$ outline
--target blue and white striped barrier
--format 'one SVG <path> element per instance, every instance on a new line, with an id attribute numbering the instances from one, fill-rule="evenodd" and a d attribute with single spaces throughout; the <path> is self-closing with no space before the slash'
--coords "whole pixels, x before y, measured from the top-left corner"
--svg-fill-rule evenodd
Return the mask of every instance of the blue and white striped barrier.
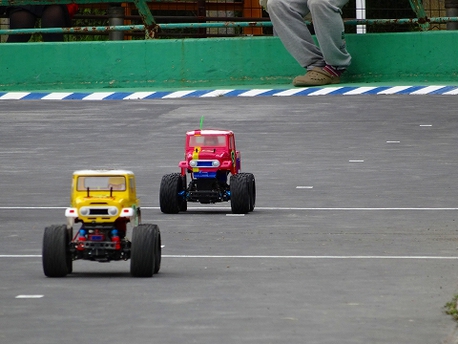
<path id="1" fill-rule="evenodd" d="M 339 87 L 327 87 L 319 88 L 315 87 L 305 88 L 279 89 L 231 89 L 197 90 L 165 91 L 119 92 L 48 92 L 0 92 L 0 100 L 134 100 L 157 99 L 201 98 L 228 97 L 259 97 L 263 96 L 284 97 L 295 96 L 348 95 L 458 95 L 458 86 L 448 86 L 438 85 L 436 86 L 409 86 L 349 87 L 345 86 Z"/>

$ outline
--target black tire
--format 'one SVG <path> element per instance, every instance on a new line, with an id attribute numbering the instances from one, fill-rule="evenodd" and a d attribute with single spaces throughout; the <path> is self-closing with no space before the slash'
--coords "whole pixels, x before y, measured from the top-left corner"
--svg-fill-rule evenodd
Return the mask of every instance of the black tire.
<path id="1" fill-rule="evenodd" d="M 249 211 L 251 212 L 254 210 L 256 202 L 256 183 L 254 175 L 251 173 L 247 173 L 247 179 L 249 184 L 250 202 L 250 207 Z"/>
<path id="2" fill-rule="evenodd" d="M 250 194 L 248 178 L 246 174 L 239 173 L 231 176 L 230 181 L 231 205 L 232 212 L 235 214 L 245 214 L 250 211 L 251 203 L 251 198 Z"/>
<path id="3" fill-rule="evenodd" d="M 252 200 L 250 210 L 251 212 L 254 211 L 256 204 L 256 198 L 257 194 L 256 189 L 256 181 L 254 176 L 253 174 L 252 185 L 252 191 L 251 196 L 252 194 Z"/>
<path id="4" fill-rule="evenodd" d="M 132 231 L 131 256 L 131 264 L 130 268 L 132 277 L 152 277 L 155 269 L 155 260 L 156 256 L 155 251 L 157 247 L 157 235 L 154 234 L 159 230 L 157 225 L 145 224 L 141 224 L 141 225 L 134 227 Z"/>
<path id="5" fill-rule="evenodd" d="M 256 184 L 254 175 L 251 173 L 239 173 L 239 174 L 244 176 L 244 178 L 246 178 L 248 185 L 249 190 L 248 192 L 250 196 L 250 203 L 249 212 L 251 212 L 254 210 L 256 202 Z"/>
<path id="6" fill-rule="evenodd" d="M 183 198 L 179 196 L 179 193 L 184 190 L 182 183 L 181 173 L 171 173 L 163 176 L 161 181 L 160 190 L 159 200 L 160 204 L 160 208 L 163 213 L 170 214 L 174 214 L 178 213 L 181 209 L 183 201 Z"/>
<path id="7" fill-rule="evenodd" d="M 67 273 L 70 274 L 73 272 L 73 262 L 72 255 L 70 251 L 71 250 L 67 250 L 66 255 Z M 67 228 L 68 236 L 68 242 L 71 242 L 73 239 L 73 229 L 71 226 L 68 230 Z"/>
<path id="8" fill-rule="evenodd" d="M 69 248 L 68 246 L 69 242 L 67 226 L 65 225 L 52 225 L 45 228 L 43 239 L 42 252 L 42 261 L 44 274 L 48 277 L 65 277 L 69 272 L 68 260 L 69 254 Z"/>
<path id="9" fill-rule="evenodd" d="M 184 197 L 180 199 L 180 211 L 185 212 L 187 211 L 187 201 L 185 197 Z M 187 184 L 186 175 L 182 176 L 181 175 L 182 187 L 182 191 L 185 192 L 186 192 Z"/>
<path id="10" fill-rule="evenodd" d="M 159 228 L 156 225 L 156 229 L 154 233 L 155 238 L 155 249 L 154 253 L 155 257 L 154 266 L 154 274 L 156 274 L 159 272 L 161 264 L 161 248 L 162 250 L 161 243 L 161 236 Z"/>

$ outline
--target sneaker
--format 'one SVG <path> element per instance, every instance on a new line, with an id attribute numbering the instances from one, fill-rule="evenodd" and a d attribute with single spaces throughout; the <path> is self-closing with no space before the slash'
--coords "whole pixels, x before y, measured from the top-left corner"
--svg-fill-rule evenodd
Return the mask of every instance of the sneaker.
<path id="1" fill-rule="evenodd" d="M 293 81 L 293 85 L 297 87 L 300 86 L 318 86 L 332 84 L 336 84 L 340 83 L 340 76 L 332 74 L 326 70 L 322 68 L 318 67 L 314 67 L 313 69 L 307 71 L 306 75 L 297 76 Z"/>

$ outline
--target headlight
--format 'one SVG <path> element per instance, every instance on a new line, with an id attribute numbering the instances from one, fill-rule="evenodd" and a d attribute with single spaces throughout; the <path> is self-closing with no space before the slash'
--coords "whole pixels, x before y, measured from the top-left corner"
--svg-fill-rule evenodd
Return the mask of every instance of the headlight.
<path id="1" fill-rule="evenodd" d="M 195 160 L 191 160 L 189 163 L 190 166 L 193 167 L 197 167 L 197 161 Z"/>
<path id="2" fill-rule="evenodd" d="M 117 208 L 113 207 L 108 209 L 108 213 L 110 216 L 114 216 L 117 215 L 118 211 Z"/>
<path id="3" fill-rule="evenodd" d="M 84 216 L 88 216 L 90 212 L 89 208 L 83 208 L 81 209 L 80 210 L 80 215 Z"/>
<path id="4" fill-rule="evenodd" d="M 213 160 L 212 162 L 212 166 L 215 167 L 219 167 L 220 166 L 220 162 L 217 160 Z"/>

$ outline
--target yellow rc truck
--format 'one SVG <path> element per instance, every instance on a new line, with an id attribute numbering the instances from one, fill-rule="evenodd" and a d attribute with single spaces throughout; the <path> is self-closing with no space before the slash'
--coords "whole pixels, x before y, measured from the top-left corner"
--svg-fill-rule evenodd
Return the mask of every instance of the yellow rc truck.
<path id="1" fill-rule="evenodd" d="M 73 172 L 70 207 L 65 210 L 67 224 L 46 226 L 44 233 L 42 251 L 42 259 L 44 274 L 49 277 L 63 277 L 72 272 L 74 260 L 86 260 L 102 262 L 125 260 L 130 259 L 130 272 L 133 277 L 150 277 L 159 272 L 161 260 L 161 237 L 159 227 L 154 224 L 141 224 L 141 213 L 136 192 L 136 186 L 134 172 L 123 170 L 81 170 Z M 131 241 L 126 237 L 127 225 L 130 221 L 133 225 Z"/>

